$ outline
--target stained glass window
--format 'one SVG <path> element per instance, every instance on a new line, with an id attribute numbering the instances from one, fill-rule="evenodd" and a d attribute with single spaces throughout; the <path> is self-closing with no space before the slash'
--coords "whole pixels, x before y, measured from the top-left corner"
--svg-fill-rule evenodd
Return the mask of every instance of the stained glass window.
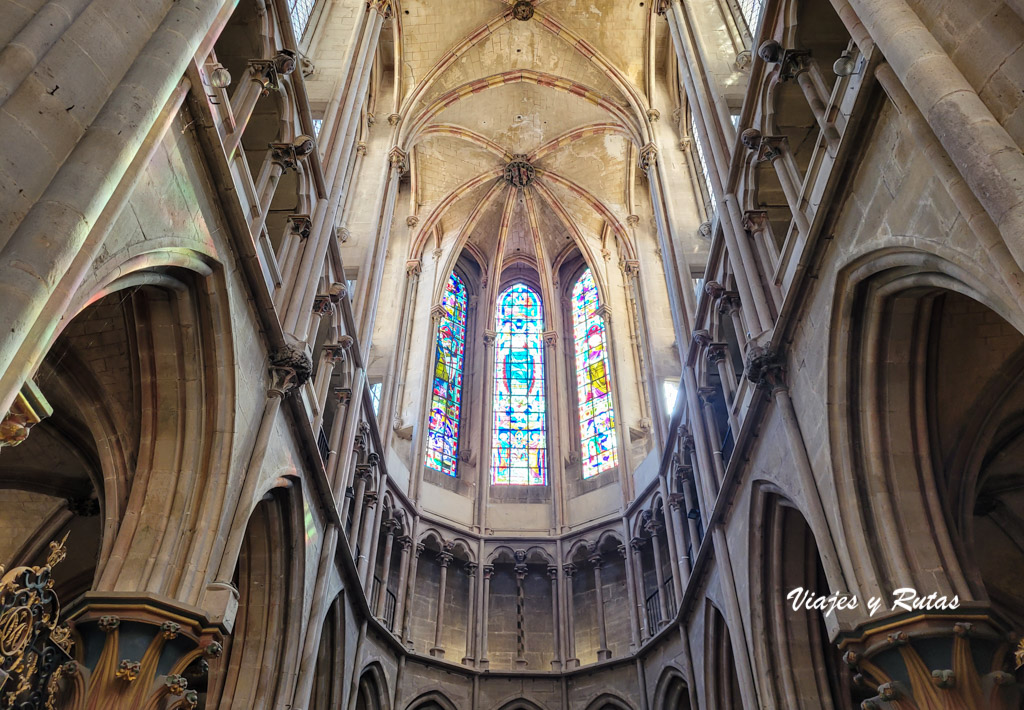
<path id="1" fill-rule="evenodd" d="M 584 271 L 572 291 L 572 310 L 582 463 L 582 478 L 588 478 L 618 465 L 614 413 L 609 381 L 606 330 L 603 317 L 598 313 L 599 304 L 597 288 L 589 268 Z"/>
<path id="2" fill-rule="evenodd" d="M 498 298 L 496 322 L 491 469 L 491 484 L 530 485 L 545 485 L 547 481 L 546 446 L 546 404 L 544 388 L 543 337 L 543 311 L 540 296 L 525 284 L 518 283 L 505 290 Z"/>
<path id="3" fill-rule="evenodd" d="M 441 304 L 445 312 L 438 327 L 435 364 L 425 460 L 427 466 L 453 477 L 457 475 L 458 448 L 466 327 L 466 314 L 467 294 L 463 281 L 454 272 L 448 280 Z"/>

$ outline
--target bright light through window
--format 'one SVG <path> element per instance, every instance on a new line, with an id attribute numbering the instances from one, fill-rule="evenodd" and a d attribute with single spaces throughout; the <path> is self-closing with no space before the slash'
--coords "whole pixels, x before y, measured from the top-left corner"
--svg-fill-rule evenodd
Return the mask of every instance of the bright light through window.
<path id="1" fill-rule="evenodd" d="M 670 417 L 673 412 L 675 407 L 679 386 L 679 380 L 667 379 L 663 381 L 663 395 L 665 407 Z"/>
<path id="2" fill-rule="evenodd" d="M 697 160 L 702 176 L 706 193 L 709 199 L 708 210 L 709 214 L 714 214 L 717 210 L 717 202 L 713 191 L 711 187 L 709 168 L 697 129 L 695 117 L 691 112 L 691 143 L 696 153 Z"/>
<path id="3" fill-rule="evenodd" d="M 290 0 L 289 7 L 289 13 L 296 39 L 301 39 L 315 4 L 315 0 Z"/>

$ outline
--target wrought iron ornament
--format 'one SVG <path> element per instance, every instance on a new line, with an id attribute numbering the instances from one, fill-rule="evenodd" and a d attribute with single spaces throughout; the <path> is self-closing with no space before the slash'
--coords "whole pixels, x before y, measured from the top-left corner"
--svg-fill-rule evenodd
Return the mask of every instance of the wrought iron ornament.
<path id="1" fill-rule="evenodd" d="M 46 565 L 39 567 L 16 567 L 5 573 L 0 565 L 0 708 L 23 710 L 54 710 L 53 692 L 71 657 L 72 642 L 69 628 L 59 622 L 60 604 L 53 590 L 52 569 L 66 557 L 66 535 L 59 543 L 51 542 Z"/>

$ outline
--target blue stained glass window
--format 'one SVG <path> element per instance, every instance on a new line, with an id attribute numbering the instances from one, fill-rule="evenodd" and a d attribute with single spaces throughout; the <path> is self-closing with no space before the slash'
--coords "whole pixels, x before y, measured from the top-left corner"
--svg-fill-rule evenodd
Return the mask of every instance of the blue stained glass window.
<path id="1" fill-rule="evenodd" d="M 441 304 L 446 312 L 438 326 L 435 363 L 425 459 L 426 466 L 453 477 L 457 475 L 458 449 L 461 401 L 465 351 L 467 292 L 463 281 L 454 272 L 448 280 Z"/>
<path id="2" fill-rule="evenodd" d="M 617 466 L 617 442 L 608 368 L 606 328 L 603 317 L 598 313 L 599 304 L 598 293 L 590 268 L 584 271 L 572 291 L 572 312 L 582 457 L 582 477 L 587 478 Z"/>
<path id="3" fill-rule="evenodd" d="M 491 483 L 498 485 L 543 485 L 547 483 L 546 438 L 546 409 L 543 354 L 543 311 L 540 296 L 525 284 L 517 283 L 499 295 L 495 323 L 496 328 L 491 466 Z"/>

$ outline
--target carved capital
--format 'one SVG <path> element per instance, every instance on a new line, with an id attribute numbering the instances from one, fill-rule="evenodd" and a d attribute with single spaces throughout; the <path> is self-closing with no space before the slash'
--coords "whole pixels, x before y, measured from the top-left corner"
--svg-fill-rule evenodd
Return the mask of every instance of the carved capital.
<path id="1" fill-rule="evenodd" d="M 742 220 L 742 227 L 746 230 L 752 233 L 756 233 L 764 230 L 768 224 L 768 219 L 767 212 L 763 210 L 749 210 L 744 213 Z"/>
<path id="2" fill-rule="evenodd" d="M 471 578 L 475 577 L 478 569 L 478 564 L 473 562 L 467 562 L 465 565 L 465 570 L 467 575 Z"/>
<path id="3" fill-rule="evenodd" d="M 749 150 L 756 150 L 759 148 L 762 136 L 761 132 L 755 128 L 749 128 L 742 131 L 740 136 L 742 144 Z"/>
<path id="4" fill-rule="evenodd" d="M 701 348 L 708 346 L 706 345 L 711 342 L 710 332 L 706 329 L 698 329 L 693 331 L 692 338 Z"/>
<path id="5" fill-rule="evenodd" d="M 636 278 L 639 274 L 640 268 L 640 264 L 638 260 L 620 260 L 620 269 L 626 278 Z"/>
<path id="6" fill-rule="evenodd" d="M 709 363 L 716 365 L 724 361 L 727 355 L 727 345 L 724 343 L 710 343 L 707 348 L 706 353 L 706 357 Z"/>
<path id="7" fill-rule="evenodd" d="M 636 553 L 640 553 L 643 547 L 647 544 L 647 540 L 643 538 L 639 537 L 632 537 L 629 543 L 630 548 Z"/>
<path id="8" fill-rule="evenodd" d="M 418 277 L 421 272 L 421 262 L 418 258 L 414 260 L 407 260 L 405 268 L 407 276 L 414 277 Z"/>
<path id="9" fill-rule="evenodd" d="M 312 363 L 305 351 L 289 344 L 273 352 L 270 356 L 270 371 L 272 379 L 271 393 L 281 396 L 286 396 L 305 383 L 312 374 Z"/>
<path id="10" fill-rule="evenodd" d="M 396 538 L 396 540 L 399 544 L 403 553 L 407 554 L 411 552 L 413 546 L 413 542 L 412 538 L 408 535 L 402 535 Z"/>
<path id="11" fill-rule="evenodd" d="M 309 214 L 293 214 L 288 216 L 288 221 L 290 232 L 303 240 L 307 239 L 310 236 L 312 224 Z"/>
<path id="12" fill-rule="evenodd" d="M 551 581 L 556 581 L 558 576 L 558 567 L 554 565 L 549 565 L 547 568 L 547 572 L 548 576 Z"/>
<path id="13" fill-rule="evenodd" d="M 589 554 L 587 558 L 593 567 L 600 569 L 603 565 L 603 556 L 600 551 L 594 550 Z"/>
<path id="14" fill-rule="evenodd" d="M 748 352 L 745 370 L 746 377 L 759 388 L 769 390 L 773 395 L 777 392 L 785 389 L 784 377 L 785 369 L 782 359 L 777 351 L 758 346 L 752 346 Z"/>
<path id="15" fill-rule="evenodd" d="M 599 306 L 596 311 L 596 315 L 597 315 L 603 319 L 605 323 L 609 323 L 610 325 L 612 313 L 611 307 L 605 303 Z"/>
<path id="16" fill-rule="evenodd" d="M 299 161 L 312 153 L 315 146 L 314 140 L 310 136 L 300 135 L 290 143 L 277 142 L 269 144 L 271 161 L 280 166 L 283 172 L 294 169 L 298 166 Z"/>
<path id="17" fill-rule="evenodd" d="M 640 168 L 644 173 L 648 173 L 656 165 L 658 152 L 657 147 L 654 143 L 649 143 L 642 147 L 640 151 L 638 164 Z"/>
<path id="18" fill-rule="evenodd" d="M 396 146 L 389 153 L 389 161 L 393 169 L 397 171 L 399 175 L 403 175 L 407 173 L 409 169 L 409 156 L 406 152 Z"/>
<path id="19" fill-rule="evenodd" d="M 441 304 L 435 304 L 431 309 L 430 313 L 432 321 L 435 325 L 446 318 L 448 315 L 448 310 Z"/>
<path id="20" fill-rule="evenodd" d="M 577 568 L 575 564 L 570 563 L 563 565 L 563 573 L 565 577 L 571 580 L 577 572 Z"/>
<path id="21" fill-rule="evenodd" d="M 700 387 L 698 390 L 698 395 L 702 403 L 706 406 L 713 404 L 714 401 L 717 396 L 717 389 L 713 387 Z"/>
<path id="22" fill-rule="evenodd" d="M 647 112 L 648 119 L 652 122 L 658 121 L 660 118 L 660 113 L 657 109 L 651 108 Z"/>
<path id="23" fill-rule="evenodd" d="M 407 226 L 411 228 L 415 228 L 418 224 L 420 219 L 418 215 L 409 215 L 406 219 Z"/>
<path id="24" fill-rule="evenodd" d="M 367 152 L 368 148 L 366 141 L 358 141 L 356 145 L 356 153 L 361 156 L 365 156 Z"/>
<path id="25" fill-rule="evenodd" d="M 639 215 L 631 214 L 626 217 L 626 221 L 628 225 L 632 227 L 636 227 L 639 223 L 640 219 Z"/>
<path id="26" fill-rule="evenodd" d="M 335 306 L 328 294 L 322 294 L 315 296 L 312 309 L 312 313 L 317 316 L 322 317 L 332 314 Z"/>
<path id="27" fill-rule="evenodd" d="M 669 506 L 671 510 L 679 510 L 684 504 L 685 506 L 684 495 L 681 493 L 673 493 L 669 495 L 668 500 Z"/>
<path id="28" fill-rule="evenodd" d="M 448 567 L 455 557 L 449 552 L 445 551 L 440 551 L 437 556 L 437 560 L 441 567 Z"/>
<path id="29" fill-rule="evenodd" d="M 738 292 L 732 291 L 727 291 L 722 297 L 719 303 L 719 309 L 721 313 L 731 316 L 733 314 L 739 311 L 741 304 L 740 298 Z"/>
<path id="30" fill-rule="evenodd" d="M 425 550 L 425 545 L 422 543 L 416 543 L 414 550 L 414 555 L 417 560 Z"/>
<path id="31" fill-rule="evenodd" d="M 496 332 L 491 330 L 485 330 L 483 334 L 483 341 L 486 346 L 492 346 L 495 344 L 496 336 Z"/>
<path id="32" fill-rule="evenodd" d="M 558 335 L 557 331 L 553 330 L 543 331 L 543 340 L 545 344 L 548 348 L 556 348 L 558 340 Z"/>
<path id="33" fill-rule="evenodd" d="M 494 565 L 484 565 L 482 569 L 482 575 L 485 580 L 489 580 L 493 576 L 494 570 Z"/>
<path id="34" fill-rule="evenodd" d="M 368 10 L 375 11 L 386 20 L 392 16 L 393 12 L 392 0 L 368 0 L 367 5 Z"/>
<path id="35" fill-rule="evenodd" d="M 393 126 L 397 126 L 401 119 L 401 115 L 397 113 L 393 113 L 388 116 L 388 121 L 389 125 Z"/>
<path id="36" fill-rule="evenodd" d="M 701 237 L 705 239 L 710 239 L 712 235 L 712 225 L 710 221 L 706 221 L 701 223 L 698 228 L 698 232 Z"/>

